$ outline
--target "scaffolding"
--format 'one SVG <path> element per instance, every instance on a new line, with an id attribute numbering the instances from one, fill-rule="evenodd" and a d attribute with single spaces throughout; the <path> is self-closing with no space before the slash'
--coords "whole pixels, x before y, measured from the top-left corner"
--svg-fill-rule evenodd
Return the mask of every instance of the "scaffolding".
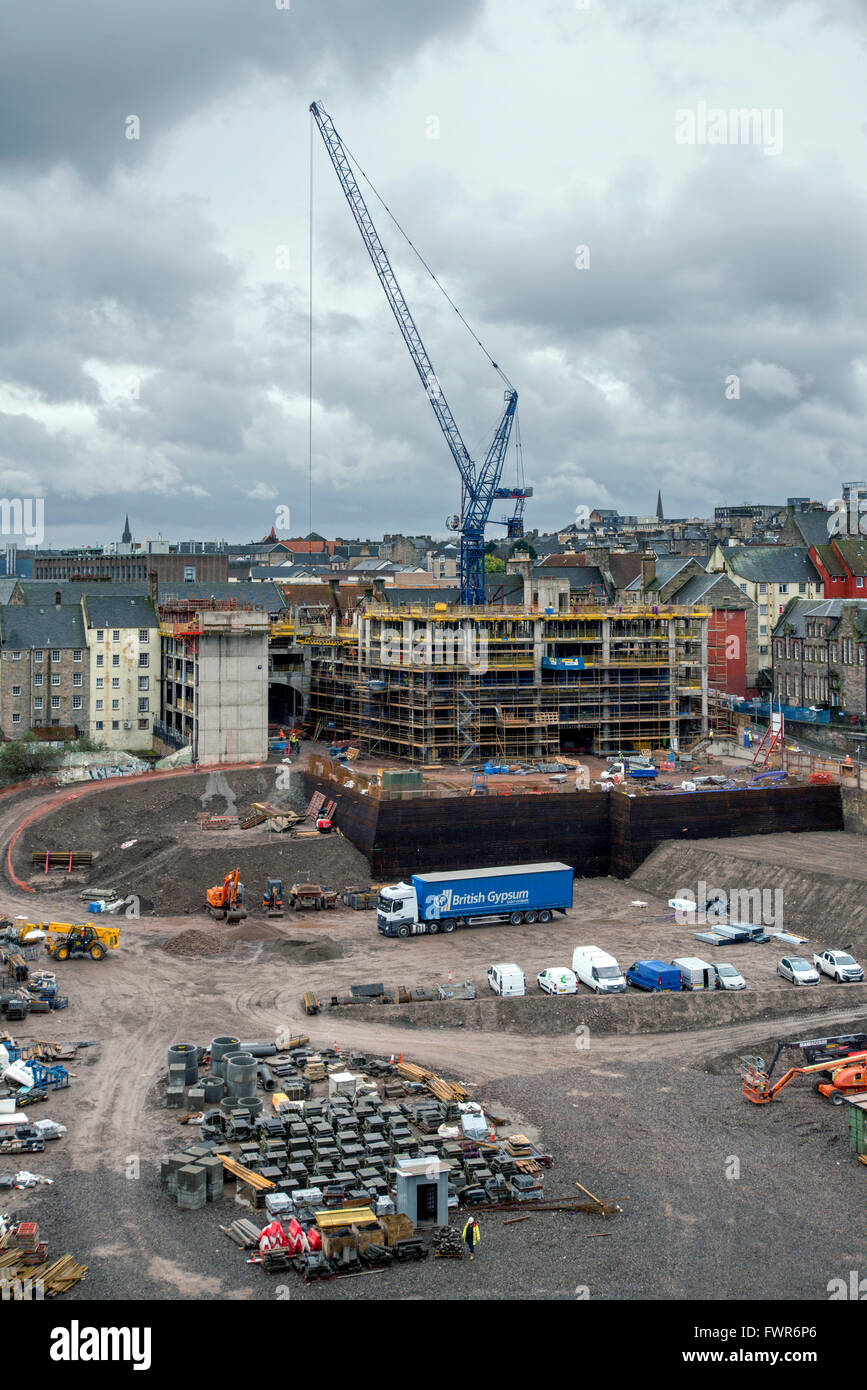
<path id="1" fill-rule="evenodd" d="M 322 737 L 353 740 L 365 753 L 423 763 L 449 762 L 472 765 L 489 761 L 528 762 L 553 759 L 567 750 L 605 755 L 669 746 L 707 730 L 707 612 L 688 608 L 618 608 L 599 605 L 557 615 L 530 609 L 472 610 L 439 606 L 433 609 L 394 610 L 376 605 L 359 614 L 353 628 L 331 632 L 311 629 L 302 640 L 310 647 L 311 676 L 309 718 Z"/>

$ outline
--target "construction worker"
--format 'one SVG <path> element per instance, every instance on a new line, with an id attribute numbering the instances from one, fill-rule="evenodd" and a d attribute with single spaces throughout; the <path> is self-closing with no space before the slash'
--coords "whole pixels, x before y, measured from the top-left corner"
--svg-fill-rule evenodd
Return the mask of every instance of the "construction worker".
<path id="1" fill-rule="evenodd" d="M 469 1252 L 470 1259 L 473 1260 L 475 1247 L 480 1241 L 480 1233 L 478 1224 L 473 1216 L 469 1216 L 462 1232 L 462 1238 L 466 1244 Z"/>

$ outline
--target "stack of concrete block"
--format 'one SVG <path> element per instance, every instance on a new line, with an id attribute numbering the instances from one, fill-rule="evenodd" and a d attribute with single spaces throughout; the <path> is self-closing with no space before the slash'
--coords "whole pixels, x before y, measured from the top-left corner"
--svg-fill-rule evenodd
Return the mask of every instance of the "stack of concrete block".
<path id="1" fill-rule="evenodd" d="M 190 1162 L 177 1170 L 177 1191 L 178 1205 L 183 1208 L 192 1210 L 204 1207 L 207 1201 L 207 1172 L 203 1164 Z"/>

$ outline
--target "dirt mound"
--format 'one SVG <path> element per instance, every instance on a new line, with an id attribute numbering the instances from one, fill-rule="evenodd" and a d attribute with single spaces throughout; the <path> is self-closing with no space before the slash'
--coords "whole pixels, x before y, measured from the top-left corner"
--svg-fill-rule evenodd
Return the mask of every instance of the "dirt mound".
<path id="1" fill-rule="evenodd" d="M 232 949 L 234 944 L 226 939 L 226 935 L 222 933 L 188 930 L 168 939 L 161 943 L 160 949 L 173 956 L 188 957 L 199 957 L 228 954 Z"/>
<path id="2" fill-rule="evenodd" d="M 225 937 L 230 941 L 240 943 L 273 941 L 282 938 L 283 933 L 279 927 L 267 921 L 261 922 L 249 920 L 242 925 L 227 932 Z"/>
<path id="3" fill-rule="evenodd" d="M 300 940 L 284 939 L 267 943 L 263 948 L 263 956 L 281 960 L 288 964 L 308 964 L 339 959 L 345 955 L 345 950 L 338 942 L 328 937 L 318 937 L 312 940 Z"/>

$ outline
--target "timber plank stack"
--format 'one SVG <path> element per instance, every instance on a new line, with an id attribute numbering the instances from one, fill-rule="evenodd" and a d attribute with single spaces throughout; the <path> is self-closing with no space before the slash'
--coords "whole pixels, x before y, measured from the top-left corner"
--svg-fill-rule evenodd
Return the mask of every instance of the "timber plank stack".
<path id="1" fill-rule="evenodd" d="M 435 1097 L 445 1103 L 467 1101 L 471 1099 L 470 1094 L 460 1083 L 450 1083 L 439 1077 L 435 1073 L 411 1063 L 401 1061 L 397 1064 L 396 1071 L 406 1079 L 426 1085 Z"/>

